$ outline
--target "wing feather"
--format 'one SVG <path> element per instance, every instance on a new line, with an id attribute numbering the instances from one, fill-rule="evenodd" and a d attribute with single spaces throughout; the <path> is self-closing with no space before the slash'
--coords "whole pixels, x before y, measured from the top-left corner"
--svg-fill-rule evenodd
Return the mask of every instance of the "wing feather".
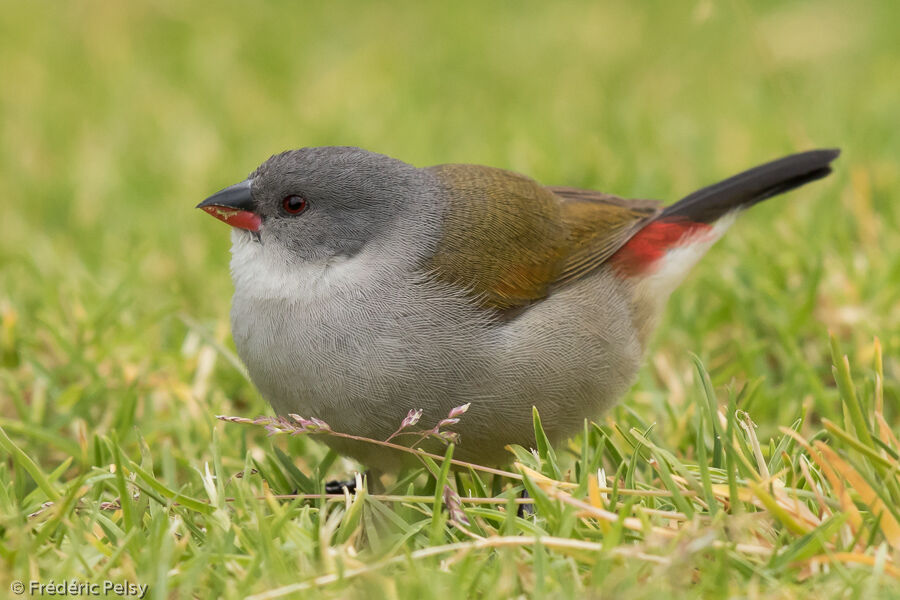
<path id="1" fill-rule="evenodd" d="M 555 287 L 577 280 L 591 272 L 602 264 L 634 235 L 640 228 L 661 211 L 660 203 L 650 200 L 630 200 L 599 192 L 572 188 L 550 187 L 550 191 L 562 199 L 562 219 L 568 229 L 570 244 L 560 273 L 554 283 Z"/>
<path id="2" fill-rule="evenodd" d="M 547 296 L 553 290 L 584 277 L 601 265 L 645 223 L 659 212 L 659 204 L 652 201 L 624 199 L 603 193 L 571 188 L 545 187 L 526 177 L 509 171 L 476 165 L 441 165 L 427 169 L 436 177 L 450 206 L 445 215 L 441 239 L 434 254 L 423 267 L 440 279 L 465 290 L 486 308 L 515 312 Z"/>

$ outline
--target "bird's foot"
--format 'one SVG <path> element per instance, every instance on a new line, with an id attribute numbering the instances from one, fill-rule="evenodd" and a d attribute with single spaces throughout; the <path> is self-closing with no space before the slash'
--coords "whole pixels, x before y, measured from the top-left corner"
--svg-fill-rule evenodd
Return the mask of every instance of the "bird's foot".
<path id="1" fill-rule="evenodd" d="M 325 494 L 342 494 L 345 487 L 350 494 L 354 494 L 356 490 L 356 482 L 355 478 L 344 481 L 334 480 L 325 483 Z"/>

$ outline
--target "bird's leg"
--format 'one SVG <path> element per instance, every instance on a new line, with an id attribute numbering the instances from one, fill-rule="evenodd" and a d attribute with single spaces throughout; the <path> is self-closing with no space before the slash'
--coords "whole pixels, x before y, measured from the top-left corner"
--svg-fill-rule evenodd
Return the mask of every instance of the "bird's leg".
<path id="1" fill-rule="evenodd" d="M 355 477 L 346 481 L 334 480 L 326 482 L 325 487 L 325 493 L 330 494 L 340 494 L 345 487 L 351 495 L 357 491 L 357 478 Z M 371 493 L 379 493 L 383 492 L 384 488 L 381 482 L 381 472 L 370 467 L 364 474 L 367 490 Z"/>
<path id="2" fill-rule="evenodd" d="M 517 516 L 523 518 L 535 515 L 535 506 L 531 503 L 519 503 L 517 510 Z M 524 488 L 520 494 L 520 498 L 526 499 L 531 497 Z"/>
<path id="3" fill-rule="evenodd" d="M 326 482 L 324 489 L 326 494 L 340 494 L 345 487 L 352 495 L 356 490 L 356 480 L 355 479 L 344 480 L 346 481 L 334 480 Z"/>

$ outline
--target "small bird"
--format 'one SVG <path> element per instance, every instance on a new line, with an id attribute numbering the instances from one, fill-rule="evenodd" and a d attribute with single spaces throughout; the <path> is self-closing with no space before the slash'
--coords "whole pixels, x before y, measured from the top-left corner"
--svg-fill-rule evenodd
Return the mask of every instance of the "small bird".
<path id="1" fill-rule="evenodd" d="M 388 439 L 412 409 L 424 409 L 423 423 L 445 417 L 455 407 L 470 404 L 468 412 L 453 429 L 462 435 L 454 457 L 485 465 L 503 464 L 511 458 L 506 445 L 535 446 L 531 407 L 537 407 L 548 437 L 555 444 L 580 431 L 584 420 L 597 417 L 624 395 L 638 371 L 652 331 L 671 292 L 744 208 L 828 175 L 839 150 L 814 150 L 781 158 L 692 193 L 670 206 L 582 189 L 546 186 L 511 171 L 477 165 L 449 164 L 419 168 L 387 156 L 352 147 L 309 147 L 273 155 L 244 180 L 207 198 L 197 206 L 232 227 L 231 271 L 235 289 L 230 319 L 236 348 L 256 387 L 279 415 L 296 414 L 325 421 L 334 430 L 378 440 Z M 326 435 L 319 439 L 377 471 L 397 470 L 404 462 L 401 452 Z"/>

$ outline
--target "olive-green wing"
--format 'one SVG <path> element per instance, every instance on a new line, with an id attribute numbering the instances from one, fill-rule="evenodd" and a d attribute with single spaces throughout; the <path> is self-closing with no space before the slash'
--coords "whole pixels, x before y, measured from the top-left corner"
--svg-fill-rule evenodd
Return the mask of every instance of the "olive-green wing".
<path id="1" fill-rule="evenodd" d="M 474 165 L 441 165 L 427 169 L 437 178 L 448 204 L 443 223 L 442 234 L 435 253 L 423 266 L 435 276 L 475 296 L 483 306 L 503 310 L 520 308 L 545 297 L 553 288 L 564 285 L 589 273 L 612 255 L 645 222 L 658 212 L 657 204 L 644 201 L 629 201 L 600 193 L 568 188 L 547 188 L 524 176 L 504 170 Z"/>
<path id="2" fill-rule="evenodd" d="M 561 271 L 553 285 L 558 286 L 578 279 L 594 270 L 608 259 L 640 229 L 661 211 L 661 203 L 651 200 L 625 199 L 600 192 L 564 187 L 548 187 L 547 189 L 562 199 L 562 218 L 569 232 L 568 252 Z"/>

